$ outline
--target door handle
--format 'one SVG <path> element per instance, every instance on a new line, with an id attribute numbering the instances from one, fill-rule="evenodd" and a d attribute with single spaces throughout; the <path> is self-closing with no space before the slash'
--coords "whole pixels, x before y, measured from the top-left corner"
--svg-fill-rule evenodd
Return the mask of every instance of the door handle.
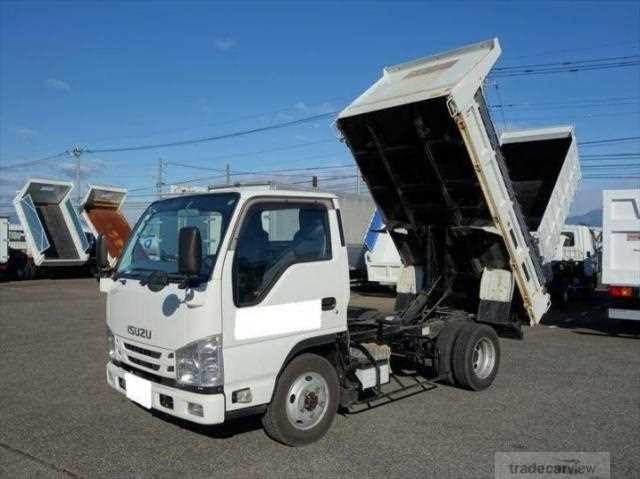
<path id="1" fill-rule="evenodd" d="M 335 309 L 336 305 L 336 298 L 334 297 L 326 297 L 328 298 L 323 298 L 321 302 L 323 312 L 324 311 L 329 311 Z"/>

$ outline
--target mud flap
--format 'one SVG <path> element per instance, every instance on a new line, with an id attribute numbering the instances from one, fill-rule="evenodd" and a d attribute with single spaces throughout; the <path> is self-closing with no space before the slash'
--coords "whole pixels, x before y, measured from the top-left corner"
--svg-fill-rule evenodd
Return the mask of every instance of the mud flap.
<path id="1" fill-rule="evenodd" d="M 523 339 L 521 323 L 511 315 L 511 302 L 506 302 L 490 300 L 480 300 L 477 315 L 477 322 L 488 324 L 495 327 L 500 332 L 504 332 L 509 335 L 513 335 L 519 339 Z"/>

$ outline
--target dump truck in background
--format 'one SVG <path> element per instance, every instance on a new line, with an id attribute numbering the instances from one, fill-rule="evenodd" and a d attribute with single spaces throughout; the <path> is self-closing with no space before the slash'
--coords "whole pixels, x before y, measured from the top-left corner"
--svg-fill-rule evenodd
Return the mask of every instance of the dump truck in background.
<path id="1" fill-rule="evenodd" d="M 608 287 L 608 291 L 611 302 L 608 311 L 609 318 L 620 320 L 640 320 L 640 189 L 628 189 L 626 190 L 603 190 L 603 197 L 602 264 L 602 283 Z"/>
<path id="2" fill-rule="evenodd" d="M 35 275 L 35 267 L 32 260 L 28 254 L 23 231 L 19 225 L 9 223 L 9 217 L 0 217 L 0 279 L 7 280 L 20 280 L 33 279 Z"/>
<path id="3" fill-rule="evenodd" d="M 570 291 L 578 287 L 577 279 L 583 277 L 577 264 L 562 261 L 561 254 L 566 237 L 561 235 L 581 178 L 581 172 L 576 137 L 572 126 L 548 126 L 540 128 L 521 129 L 503 132 L 500 139 L 502 152 L 513 187 L 515 195 L 527 225 L 533 236 L 533 243 L 540 257 L 540 261 L 547 280 L 548 288 L 552 295 L 554 303 L 560 306 L 567 305 Z"/>
<path id="4" fill-rule="evenodd" d="M 365 273 L 367 282 L 374 283 L 395 288 L 402 268 L 402 264 L 401 259 L 396 247 L 387 230 L 382 219 L 380 212 L 376 210 L 372 217 L 370 225 L 364 243 L 365 247 L 364 258 Z"/>
<path id="5" fill-rule="evenodd" d="M 17 194 L 13 201 L 16 212 L 25 233 L 29 253 L 36 267 L 66 267 L 81 266 L 85 264 L 89 258 L 89 241 L 82 227 L 80 218 L 71 201 L 72 182 L 35 178 L 30 178 Z"/>
<path id="6" fill-rule="evenodd" d="M 7 271 L 7 267 L 9 262 L 9 217 L 0 217 L 0 275 L 2 275 Z"/>
<path id="7" fill-rule="evenodd" d="M 132 229 L 122 211 L 122 207 L 126 198 L 127 190 L 121 187 L 98 185 L 89 185 L 88 190 L 80 206 L 82 217 L 94 236 L 103 235 L 105 240 L 109 256 L 109 262 L 113 266 L 121 254 Z"/>
<path id="8" fill-rule="evenodd" d="M 556 283 L 554 304 L 565 306 L 574 296 L 581 295 L 585 297 L 591 297 L 598 285 L 601 268 L 601 248 L 598 238 L 598 234 L 591 228 L 585 225 L 571 225 L 565 224 L 562 229 L 562 243 L 558 253 L 558 257 L 553 264 L 554 279 Z"/>

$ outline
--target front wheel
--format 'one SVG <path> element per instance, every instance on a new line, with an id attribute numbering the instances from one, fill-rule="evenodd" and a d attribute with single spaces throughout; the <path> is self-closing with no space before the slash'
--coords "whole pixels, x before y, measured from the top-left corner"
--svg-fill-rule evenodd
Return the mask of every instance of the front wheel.
<path id="1" fill-rule="evenodd" d="M 339 395 L 339 385 L 337 373 L 334 367 L 326 358 L 313 354 L 302 354 L 291 361 L 282 373 L 277 383 L 273 398 L 262 420 L 263 426 L 267 434 L 274 439 L 290 446 L 302 446 L 315 442 L 322 438 L 331 426 L 337 412 Z"/>
<path id="2" fill-rule="evenodd" d="M 453 355 L 453 368 L 456 381 L 459 385 L 472 390 L 482 390 L 490 386 L 496 377 L 500 360 L 500 347 L 497 335 L 493 328 L 486 325 L 471 322 L 462 327 L 456 340 Z"/>

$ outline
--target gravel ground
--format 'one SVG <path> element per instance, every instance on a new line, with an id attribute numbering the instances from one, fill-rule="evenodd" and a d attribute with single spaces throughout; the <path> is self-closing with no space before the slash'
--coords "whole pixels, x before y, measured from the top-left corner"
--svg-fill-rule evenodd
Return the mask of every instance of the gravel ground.
<path id="1" fill-rule="evenodd" d="M 639 477 L 640 468 L 640 333 L 638 325 L 617 325 L 607 320 L 604 307 L 596 302 L 578 304 L 563 313 L 551 313 L 542 326 L 525 330 L 525 341 L 502 339 L 502 367 L 493 387 L 480 393 L 444 386 L 363 413 L 338 417 L 328 435 L 321 442 L 298 450 L 276 444 L 265 435 L 257 418 L 237 420 L 218 427 L 200 427 L 146 411 L 109 388 L 105 382 L 104 303 L 94 280 L 74 279 L 0 283 L 0 477 L 26 477 L 331 477 L 493 477 L 493 459 L 495 451 L 610 451 L 614 477 Z M 389 309 L 393 300 L 381 293 L 370 295 L 354 294 L 353 305 Z"/>

